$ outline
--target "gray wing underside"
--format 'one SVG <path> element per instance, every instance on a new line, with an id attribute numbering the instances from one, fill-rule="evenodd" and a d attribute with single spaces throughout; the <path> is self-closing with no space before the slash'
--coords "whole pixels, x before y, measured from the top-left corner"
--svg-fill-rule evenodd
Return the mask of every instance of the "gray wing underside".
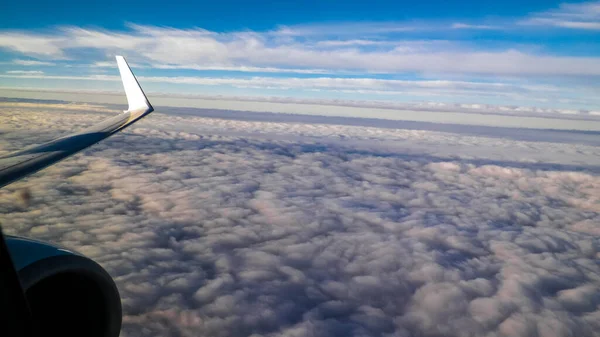
<path id="1" fill-rule="evenodd" d="M 154 110 L 142 90 L 123 57 L 117 55 L 117 62 L 129 104 L 129 110 L 79 132 L 64 136 L 42 144 L 33 146 L 4 156 L 0 156 L 0 187 L 8 185 L 70 156 L 122 130 L 150 113 Z"/>

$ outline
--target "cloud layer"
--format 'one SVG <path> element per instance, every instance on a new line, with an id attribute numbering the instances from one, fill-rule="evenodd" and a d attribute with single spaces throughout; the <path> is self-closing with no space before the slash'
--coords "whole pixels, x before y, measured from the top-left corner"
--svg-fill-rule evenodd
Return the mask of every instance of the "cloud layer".
<path id="1" fill-rule="evenodd" d="M 600 63 L 597 57 L 538 55 L 512 48 L 498 51 L 484 50 L 465 43 L 433 39 L 425 40 L 387 38 L 380 44 L 381 40 L 331 40 L 321 35 L 312 36 L 310 32 L 320 30 L 312 25 L 308 28 L 282 29 L 270 32 L 244 32 L 220 33 L 199 29 L 186 29 L 168 28 L 131 24 L 128 31 L 118 31 L 65 27 L 50 33 L 0 31 L 0 46 L 27 55 L 57 59 L 67 58 L 75 52 L 90 49 L 113 55 L 119 53 L 133 55 L 158 68 L 172 66 L 184 68 L 236 67 L 241 70 L 245 67 L 257 73 L 263 67 L 267 73 L 277 69 L 301 72 L 323 72 L 324 68 L 329 72 L 350 71 L 396 73 L 413 72 L 508 75 L 600 75 Z M 364 30 L 341 26 L 339 30 L 364 32 Z M 327 31 L 335 30 L 336 26 L 322 27 Z M 389 28 L 382 28 L 382 32 L 389 33 Z M 360 23 L 357 28 L 365 26 Z"/>
<path id="2" fill-rule="evenodd" d="M 368 127 L 241 120 L 154 114 L 132 129 L 27 180 L 2 190 L 0 201 L 4 226 L 8 232 L 61 243 L 98 260 L 115 278 L 124 301 L 124 336 L 441 336 L 594 336 L 600 329 L 600 244 L 597 227 L 600 209 L 599 147 L 590 145 L 496 139 L 439 132 Z M 101 107 L 89 113 L 30 105 L 2 108 L 2 150 L 8 151 L 109 116 Z M 15 203 L 11 194 L 26 186 L 31 188 L 33 197 L 29 209 Z"/>

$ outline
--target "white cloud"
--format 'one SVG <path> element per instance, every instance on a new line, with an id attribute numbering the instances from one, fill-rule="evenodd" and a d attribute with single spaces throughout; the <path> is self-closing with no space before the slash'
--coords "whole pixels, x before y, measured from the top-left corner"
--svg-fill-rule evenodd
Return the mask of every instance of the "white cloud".
<path id="1" fill-rule="evenodd" d="M 498 29 L 501 27 L 496 26 L 480 24 L 470 24 L 458 22 L 457 23 L 453 23 L 450 28 L 457 29 L 473 29 L 478 30 L 476 29 L 483 30 L 489 30 Z"/>
<path id="2" fill-rule="evenodd" d="M 100 61 L 92 63 L 90 66 L 94 68 L 110 68 L 114 69 L 115 67 L 115 62 L 111 60 L 112 61 Z M 139 68 L 137 69 L 144 68 L 148 68 L 148 66 L 131 62 L 128 62 L 128 65 L 133 68 Z M 84 67 L 88 66 L 87 64 L 81 66 L 85 66 Z"/>
<path id="3" fill-rule="evenodd" d="M 227 67 L 234 69 L 282 69 L 311 72 L 315 69 L 326 69 L 330 71 L 395 72 L 419 72 L 504 75 L 600 75 L 600 61 L 594 57 L 582 57 L 537 55 L 514 49 L 487 51 L 466 48 L 459 45 L 432 43 L 421 45 L 419 49 L 404 48 L 403 44 L 411 41 L 395 40 L 399 47 L 372 50 L 362 41 L 362 46 L 351 48 L 345 45 L 335 46 L 319 46 L 318 41 L 308 42 L 293 38 L 287 39 L 274 38 L 270 33 L 240 32 L 218 34 L 199 29 L 189 30 L 133 25 L 129 31 L 92 30 L 73 27 L 64 28 L 56 32 L 60 37 L 50 38 L 44 34 L 28 33 L 0 33 L 0 46 L 27 54 L 46 53 L 62 57 L 79 49 L 94 48 L 109 54 L 126 53 L 132 58 L 151 64 L 164 64 L 172 66 Z M 29 41 L 44 41 L 40 45 Z"/>
<path id="4" fill-rule="evenodd" d="M 22 70 L 13 70 L 11 71 L 6 71 L 7 74 L 20 75 L 43 75 L 44 73 L 43 71 L 39 71 L 27 70 L 28 71 Z"/>
<path id="5" fill-rule="evenodd" d="M 0 47 L 2 47 L 22 53 L 26 55 L 36 55 L 50 57 L 57 59 L 63 59 L 65 54 L 62 46 L 64 42 L 62 38 L 54 38 L 47 35 L 26 33 L 27 32 L 19 32 L 5 31 L 0 34 Z"/>
<path id="6" fill-rule="evenodd" d="M 328 40 L 318 41 L 316 44 L 319 46 L 334 47 L 362 46 L 384 46 L 395 45 L 395 41 L 376 40 L 352 39 L 354 40 Z"/>
<path id="7" fill-rule="evenodd" d="M 103 265 L 116 280 L 123 300 L 125 336 L 208 336 L 381 335 L 428 336 L 499 335 L 524 336 L 553 334 L 557 336 L 592 336 L 598 331 L 600 268 L 595 262 L 600 255 L 600 244 L 594 224 L 600 220 L 599 148 L 577 142 L 570 144 L 478 137 L 438 132 L 373 127 L 207 118 L 180 115 L 154 114 L 126 132 L 25 181 L 2 190 L 0 207 L 7 232 L 58 242 L 89 255 Z M 106 118 L 107 112 L 76 113 L 30 107 L 26 114 L 21 109 L 2 109 L 3 150 L 9 150 Z M 29 208 L 13 204 L 11 194 L 23 186 L 30 186 L 33 197 Z"/>
<path id="8" fill-rule="evenodd" d="M 520 85 L 512 85 L 501 83 L 471 82 L 461 81 L 429 80 L 393 80 L 366 78 L 339 78 L 331 77 L 309 78 L 285 77 L 281 78 L 256 76 L 247 78 L 205 77 L 180 76 L 174 77 L 140 76 L 145 82 L 154 82 L 184 84 L 211 85 L 229 85 L 243 87 L 272 87 L 276 88 L 333 89 L 394 90 L 418 88 L 432 90 L 461 90 L 484 91 L 488 90 L 495 93 L 524 91 L 535 91 L 558 92 L 561 88 L 550 86 Z M 117 81 L 121 79 L 117 76 L 111 75 L 65 76 L 48 75 L 40 76 L 26 76 L 30 75 L 42 75 L 44 72 L 16 71 L 8 71 L 9 74 L 23 75 L 15 78 L 27 78 L 77 80 L 104 80 Z"/>
<path id="9" fill-rule="evenodd" d="M 150 67 L 157 69 L 183 69 L 200 70 L 223 71 L 245 72 L 262 73 L 289 73 L 312 74 L 324 74 L 339 73 L 336 71 L 331 71 L 323 69 L 304 69 L 284 68 L 264 67 L 242 66 L 225 66 L 221 65 L 209 66 L 205 66 L 197 64 L 184 64 L 180 65 L 160 64 L 154 64 Z M 114 68 L 114 65 L 110 66 Z"/>
<path id="10" fill-rule="evenodd" d="M 521 21 L 521 24 L 527 24 L 559 27 L 564 28 L 588 30 L 600 30 L 600 2 L 597 1 L 574 4 L 570 3 L 563 3 L 556 9 L 534 14 L 528 19 Z"/>
<path id="11" fill-rule="evenodd" d="M 53 75 L 49 75 L 33 73 L 29 74 L 17 73 L 9 73 L 9 75 L 0 75 L 0 77 L 7 78 L 12 78 L 35 79 L 43 79 L 66 80 L 77 80 L 100 81 L 119 81 L 121 77 L 112 75 L 100 75 L 78 76 L 69 76 Z"/>
<path id="12" fill-rule="evenodd" d="M 55 63 L 45 61 L 31 60 L 16 59 L 11 62 L 14 64 L 24 66 L 48 66 L 55 65 Z"/>
<path id="13" fill-rule="evenodd" d="M 343 22 L 341 23 L 319 24 L 306 24 L 287 26 L 281 26 L 277 29 L 268 33 L 278 36 L 289 36 L 293 37 L 300 36 L 304 37 L 327 36 L 344 36 L 353 35 L 372 36 L 383 35 L 413 31 L 420 28 L 416 25 L 399 22 Z"/>

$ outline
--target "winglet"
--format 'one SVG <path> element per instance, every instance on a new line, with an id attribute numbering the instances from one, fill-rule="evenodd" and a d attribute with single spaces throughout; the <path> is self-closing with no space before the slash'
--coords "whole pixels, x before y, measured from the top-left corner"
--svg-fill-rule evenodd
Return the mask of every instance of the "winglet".
<path id="1" fill-rule="evenodd" d="M 131 112 L 142 110 L 144 110 L 148 113 L 154 110 L 145 95 L 137 80 L 132 72 L 125 59 L 121 56 L 116 56 L 116 58 L 119 70 L 124 87 L 129 106 L 128 111 Z"/>

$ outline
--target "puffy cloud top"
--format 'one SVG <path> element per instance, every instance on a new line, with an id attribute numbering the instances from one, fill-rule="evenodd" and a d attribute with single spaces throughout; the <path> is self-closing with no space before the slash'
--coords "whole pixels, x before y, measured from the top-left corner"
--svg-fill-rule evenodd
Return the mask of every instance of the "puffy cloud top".
<path id="1" fill-rule="evenodd" d="M 0 198 L 3 225 L 8 232 L 60 243 L 84 253 L 102 264 L 116 280 L 123 299 L 125 336 L 570 336 L 594 336 L 600 329 L 600 246 L 598 226 L 600 207 L 599 149 L 595 144 L 528 141 L 428 131 L 342 125 L 226 119 L 156 113 L 132 129 L 26 180 L 3 189 Z M 0 149 L 7 152 L 106 117 L 110 113 L 100 108 L 90 112 L 30 105 L 2 108 L 3 136 Z M 13 195 L 26 185 L 32 190 L 29 208 L 17 203 Z"/>

